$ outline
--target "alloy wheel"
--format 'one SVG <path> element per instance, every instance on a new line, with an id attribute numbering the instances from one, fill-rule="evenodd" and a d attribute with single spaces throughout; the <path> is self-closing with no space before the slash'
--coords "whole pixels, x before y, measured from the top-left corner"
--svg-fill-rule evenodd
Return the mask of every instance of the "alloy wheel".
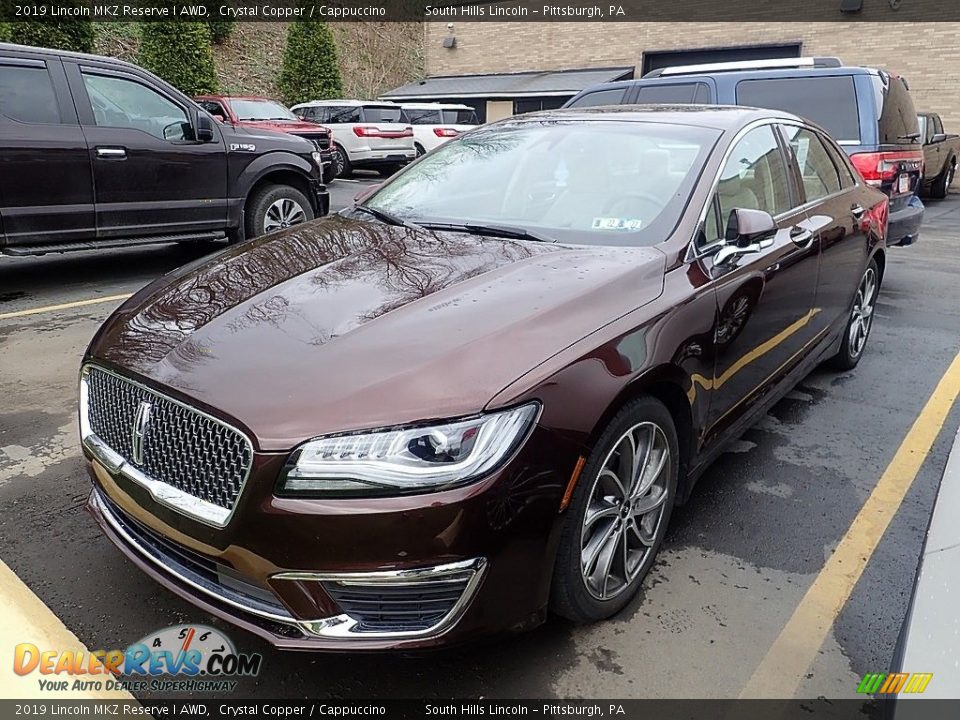
<path id="1" fill-rule="evenodd" d="M 306 221 L 306 215 L 300 204 L 291 198 L 281 198 L 272 203 L 267 209 L 264 220 L 264 232 L 270 232 L 286 228 Z"/>
<path id="2" fill-rule="evenodd" d="M 609 600 L 617 597 L 629 588 L 639 575 L 656 543 L 668 497 L 670 462 L 670 449 L 665 433 L 657 423 L 643 422 L 634 426 L 621 436 L 606 457 L 590 491 L 581 531 L 581 575 L 586 589 L 596 599 Z"/>
<path id="3" fill-rule="evenodd" d="M 873 267 L 869 267 L 866 271 L 858 288 L 854 302 L 848 336 L 848 347 L 850 356 L 854 358 L 859 357 L 863 350 L 872 325 L 872 318 L 875 306 L 877 286 L 876 281 L 876 274 Z"/>

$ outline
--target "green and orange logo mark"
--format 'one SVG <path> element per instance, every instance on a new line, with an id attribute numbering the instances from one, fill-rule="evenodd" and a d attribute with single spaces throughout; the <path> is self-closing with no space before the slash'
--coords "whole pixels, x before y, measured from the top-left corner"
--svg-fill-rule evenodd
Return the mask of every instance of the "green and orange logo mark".
<path id="1" fill-rule="evenodd" d="M 923 693 L 933 677 L 933 673 L 868 673 L 862 679 L 857 689 L 857 693 L 866 694 L 892 694 L 909 693 L 916 694 Z"/>

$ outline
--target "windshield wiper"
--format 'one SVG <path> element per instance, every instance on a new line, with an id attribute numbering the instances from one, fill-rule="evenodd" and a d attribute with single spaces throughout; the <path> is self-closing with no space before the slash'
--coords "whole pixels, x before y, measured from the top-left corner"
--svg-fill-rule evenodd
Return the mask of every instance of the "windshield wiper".
<path id="1" fill-rule="evenodd" d="M 419 225 L 389 212 L 361 204 L 357 204 L 351 209 L 364 212 L 385 223 L 396 226 L 400 226 L 419 231 L 424 229 Z"/>
<path id="2" fill-rule="evenodd" d="M 509 224 L 493 224 L 469 222 L 461 224 L 451 223 L 439 223 L 423 222 L 421 226 L 430 229 L 438 229 L 465 232 L 472 234 L 513 239 L 519 239 L 550 243 L 555 243 L 556 239 L 547 236 L 527 229 L 523 227 Z"/>

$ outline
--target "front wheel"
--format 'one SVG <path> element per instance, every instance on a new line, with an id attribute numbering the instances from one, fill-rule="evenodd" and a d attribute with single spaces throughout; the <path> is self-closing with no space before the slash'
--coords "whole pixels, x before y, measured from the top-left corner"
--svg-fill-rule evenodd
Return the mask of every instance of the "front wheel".
<path id="1" fill-rule="evenodd" d="M 603 432 L 584 467 L 565 518 L 551 587 L 551 607 L 556 614 L 577 622 L 586 623 L 605 619 L 620 611 L 636 594 L 663 541 L 672 511 L 678 482 L 678 441 L 674 422 L 667 408 L 655 398 L 643 397 L 632 401 L 619 411 Z"/>
<path id="2" fill-rule="evenodd" d="M 250 199 L 246 213 L 246 238 L 252 238 L 306 222 L 314 218 L 313 209 L 305 195 L 294 187 L 283 185 L 267 185 L 256 192 Z"/>
<path id="3" fill-rule="evenodd" d="M 856 367 L 862 357 L 872 326 L 873 317 L 880 285 L 879 269 L 875 259 L 871 259 L 858 287 L 842 339 L 841 346 L 837 354 L 828 361 L 833 368 L 839 370 L 850 370 Z"/>

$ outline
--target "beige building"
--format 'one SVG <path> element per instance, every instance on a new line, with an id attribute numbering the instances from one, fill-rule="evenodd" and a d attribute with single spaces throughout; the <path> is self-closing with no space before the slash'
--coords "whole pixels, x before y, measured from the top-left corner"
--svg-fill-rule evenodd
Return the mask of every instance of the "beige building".
<path id="1" fill-rule="evenodd" d="M 491 120 L 518 112 L 557 106 L 588 84 L 620 77 L 639 77 L 646 71 L 667 65 L 767 57 L 838 56 L 847 64 L 886 68 L 907 78 L 917 109 L 940 112 L 948 132 L 960 132 L 960 92 L 956 91 L 960 71 L 960 23 L 854 22 L 840 20 L 820 23 L 574 22 L 454 22 L 451 29 L 446 22 L 425 22 L 425 81 L 387 93 L 384 97 L 458 100 L 476 106 L 483 119 Z M 589 69 L 601 69 L 594 72 L 544 75 L 544 71 Z M 474 75 L 470 78 L 434 77 Z"/>

